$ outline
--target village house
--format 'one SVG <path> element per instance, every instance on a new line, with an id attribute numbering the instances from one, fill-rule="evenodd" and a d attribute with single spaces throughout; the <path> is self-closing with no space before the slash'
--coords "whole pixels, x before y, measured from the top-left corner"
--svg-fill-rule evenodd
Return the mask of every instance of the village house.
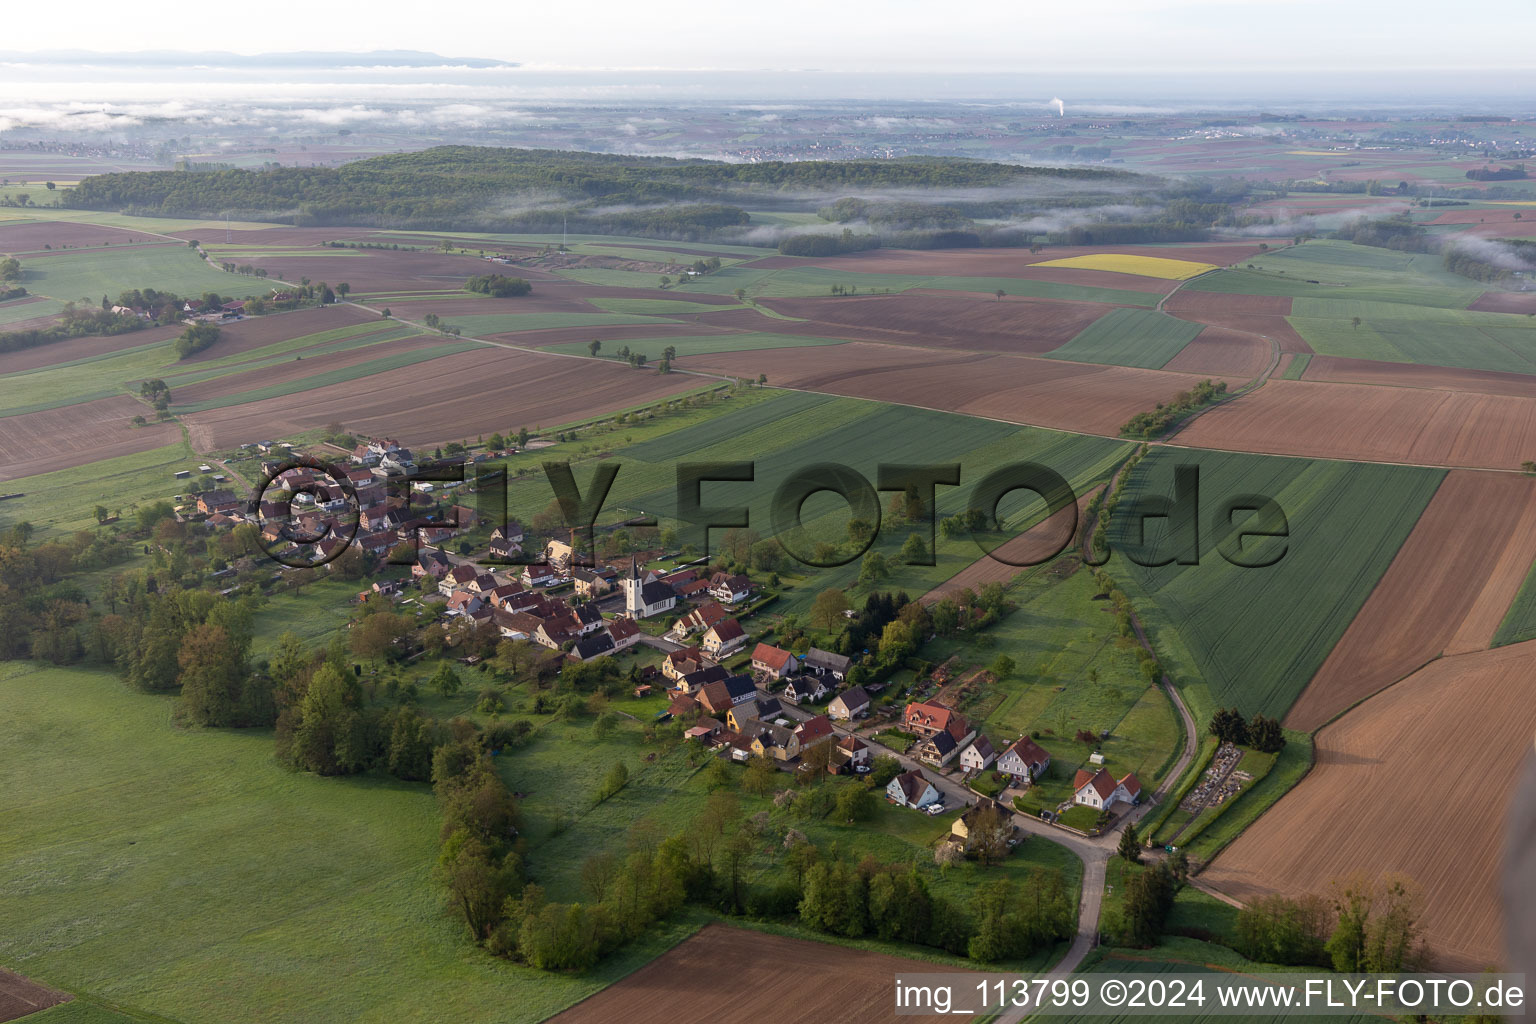
<path id="1" fill-rule="evenodd" d="M 615 649 L 613 639 L 606 633 L 598 633 L 578 640 L 573 646 L 569 655 L 572 659 L 583 662 L 599 656 L 611 655 Z"/>
<path id="2" fill-rule="evenodd" d="M 749 719 L 742 723 L 743 728 L 737 731 L 743 738 L 749 740 L 753 756 L 766 757 L 782 762 L 792 760 L 801 753 L 800 741 L 795 731 L 787 727 L 768 722 Z"/>
<path id="3" fill-rule="evenodd" d="M 1026 734 L 1013 743 L 998 757 L 997 764 L 998 770 L 1026 783 L 1038 780 L 1050 766 L 1051 755 Z"/>
<path id="4" fill-rule="evenodd" d="M 973 741 L 960 752 L 960 767 L 968 771 L 982 771 L 992 764 L 996 759 L 996 753 L 988 738 L 983 734 L 978 734 Z"/>
<path id="5" fill-rule="evenodd" d="M 868 714 L 871 703 L 868 693 L 861 687 L 855 686 L 841 692 L 828 704 L 828 713 L 832 718 L 842 721 L 850 721 Z"/>
<path id="6" fill-rule="evenodd" d="M 820 676 L 828 676 L 839 682 L 844 681 L 852 662 L 849 657 L 832 653 L 812 647 L 807 652 L 803 660 L 804 670 Z"/>
<path id="7" fill-rule="evenodd" d="M 797 663 L 793 654 L 766 643 L 757 643 L 751 657 L 751 664 L 753 672 L 760 677 L 770 681 L 784 678 L 792 674 Z"/>
<path id="8" fill-rule="evenodd" d="M 871 760 L 870 749 L 864 741 L 855 735 L 848 735 L 843 737 L 838 741 L 836 751 L 834 755 L 834 765 L 853 769 L 870 764 Z"/>
<path id="9" fill-rule="evenodd" d="M 452 590 L 448 595 L 446 610 L 449 615 L 471 615 L 484 607 L 485 602 L 480 595 L 464 590 Z"/>
<path id="10" fill-rule="evenodd" d="M 508 611 L 498 608 L 493 611 L 492 620 L 503 638 L 515 640 L 533 640 L 544 622 L 540 617 L 521 611 Z"/>
<path id="11" fill-rule="evenodd" d="M 196 508 L 201 513 L 210 515 L 221 512 L 230 512 L 238 510 L 241 504 L 239 499 L 232 491 L 215 489 L 199 495 L 197 499 Z"/>
<path id="12" fill-rule="evenodd" d="M 707 601 L 695 607 L 676 621 L 667 636 L 679 640 L 694 633 L 707 630 L 729 617 L 724 608 L 714 601 Z"/>
<path id="13" fill-rule="evenodd" d="M 696 698 L 705 712 L 711 715 L 723 715 L 736 706 L 756 698 L 756 690 L 751 679 L 745 676 L 728 676 L 727 679 L 710 682 L 701 687 Z"/>
<path id="14" fill-rule="evenodd" d="M 947 706 L 931 702 L 914 702 L 908 704 L 904 710 L 902 730 L 920 737 L 927 737 L 939 732 L 952 731 L 951 724 L 958 719 L 960 725 L 965 726 L 965 717 Z"/>
<path id="15" fill-rule="evenodd" d="M 807 702 L 813 702 L 823 699 L 827 693 L 827 689 L 820 679 L 814 676 L 797 676 L 789 681 L 782 693 L 783 699 L 797 705 Z"/>
<path id="16" fill-rule="evenodd" d="M 684 647 L 678 650 L 669 652 L 664 656 L 661 668 L 664 677 L 674 682 L 691 673 L 696 672 L 712 664 L 697 648 Z"/>
<path id="17" fill-rule="evenodd" d="M 439 591 L 445 595 L 449 595 L 456 589 L 469 589 L 467 585 L 475 579 L 478 571 L 475 566 L 468 564 L 460 564 L 452 567 L 441 578 L 438 585 Z"/>
<path id="18" fill-rule="evenodd" d="M 756 720 L 768 722 L 777 721 L 783 714 L 782 706 L 776 698 L 760 698 L 734 706 L 727 715 L 727 723 L 731 728 L 741 731 L 740 723 L 749 720 Z"/>
<path id="19" fill-rule="evenodd" d="M 429 576 L 438 581 L 451 570 L 452 565 L 445 553 L 438 548 L 424 547 L 418 550 L 416 561 L 411 568 L 413 576 L 418 577 Z"/>
<path id="20" fill-rule="evenodd" d="M 940 796 L 939 791 L 925 778 L 920 770 L 914 769 L 893 777 L 886 788 L 887 799 L 899 806 L 921 809 L 939 800 Z"/>
<path id="21" fill-rule="evenodd" d="M 525 538 L 524 528 L 516 519 L 508 521 L 504 526 L 495 527 L 491 535 L 491 541 L 503 541 L 520 546 Z"/>
<path id="22" fill-rule="evenodd" d="M 634 621 L 625 617 L 618 617 L 608 622 L 607 631 L 614 644 L 615 652 L 624 650 L 639 642 L 641 631 Z"/>
<path id="23" fill-rule="evenodd" d="M 1010 836 L 1017 829 L 1012 820 L 1012 811 L 993 798 L 981 797 L 973 806 L 953 822 L 951 828 L 951 836 L 961 844 L 964 849 L 970 849 L 973 844 L 973 832 L 979 818 L 984 814 L 993 813 L 1000 815 L 1004 827 Z"/>
<path id="24" fill-rule="evenodd" d="M 558 572 L 550 565 L 545 562 L 526 566 L 521 575 L 523 586 L 532 587 L 536 586 L 543 587 L 551 585 L 558 581 L 559 577 Z"/>
<path id="25" fill-rule="evenodd" d="M 617 570 L 610 566 L 598 568 L 575 567 L 571 573 L 574 583 L 574 588 L 577 595 L 588 600 L 599 598 L 611 592 L 616 588 Z"/>
<path id="26" fill-rule="evenodd" d="M 741 647 L 747 642 L 748 636 L 735 618 L 726 618 L 717 623 L 705 632 L 701 641 L 701 648 L 711 657 L 717 659 L 725 658 Z"/>
<path id="27" fill-rule="evenodd" d="M 817 715 L 798 724 L 795 728 L 795 732 L 799 739 L 802 751 L 810 748 L 820 743 L 834 739 L 836 734 L 830 720 L 824 715 Z"/>
<path id="28" fill-rule="evenodd" d="M 1133 804 L 1139 801 L 1141 786 L 1134 772 L 1117 781 L 1107 769 L 1101 767 L 1096 773 L 1080 768 L 1074 778 L 1073 787 L 1074 791 L 1073 802 L 1078 805 L 1101 809 L 1110 809 L 1117 803 Z"/>
<path id="29" fill-rule="evenodd" d="M 752 586 L 750 578 L 741 574 L 716 573 L 711 577 L 709 591 L 713 598 L 723 604 L 735 604 L 747 598 L 750 594 Z"/>
<path id="30" fill-rule="evenodd" d="M 721 665 L 709 664 L 707 666 L 679 677 L 675 682 L 674 689 L 680 692 L 688 694 L 697 694 L 704 686 L 714 682 L 719 682 L 731 678 L 731 673 Z"/>
<path id="31" fill-rule="evenodd" d="M 957 756 L 960 749 L 953 736 L 947 731 L 941 731 L 919 741 L 916 747 L 914 754 L 918 760 L 935 767 L 942 767 Z"/>
<path id="32" fill-rule="evenodd" d="M 500 583 L 491 573 L 478 572 L 466 583 L 464 588 L 476 593 L 486 593 L 495 589 Z"/>
<path id="33" fill-rule="evenodd" d="M 546 561 L 559 568 L 564 569 L 570 567 L 575 557 L 575 550 L 570 542 L 557 539 L 552 539 L 547 542 L 544 554 Z"/>

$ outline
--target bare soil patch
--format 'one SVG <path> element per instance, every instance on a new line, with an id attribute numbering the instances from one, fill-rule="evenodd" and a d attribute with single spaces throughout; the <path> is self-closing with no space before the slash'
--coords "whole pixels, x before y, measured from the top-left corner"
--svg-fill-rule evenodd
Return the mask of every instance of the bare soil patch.
<path id="1" fill-rule="evenodd" d="M 1262 453 L 1472 468 L 1516 469 L 1536 451 L 1536 397 L 1476 394 L 1454 391 L 1271 379 L 1255 392 L 1208 411 L 1178 434 L 1178 444 Z"/>
<path id="2" fill-rule="evenodd" d="M 1262 373 L 1269 364 L 1272 354 L 1270 347 L 1261 339 L 1250 334 L 1219 327 L 1206 327 L 1202 332 L 1161 369 L 1173 371 L 1222 375 L 1239 379 L 1252 379 Z"/>
<path id="3" fill-rule="evenodd" d="M 1114 307 L 1107 304 L 1018 299 L 979 298 L 961 294 L 917 290 L 897 295 L 843 298 L 808 298 L 759 300 L 766 306 L 785 315 L 805 318 L 805 324 L 784 323 L 785 332 L 949 349 L 1022 353 L 1044 353 L 1058 348 Z M 731 313 L 711 320 L 719 324 Z M 739 316 L 730 323 L 741 325 Z"/>
<path id="4" fill-rule="evenodd" d="M 189 385 L 172 387 L 175 405 L 191 405 L 248 391 L 289 382 L 401 353 L 426 349 L 447 344 L 449 340 L 436 336 L 423 335 L 305 358 L 300 352 L 283 362 L 233 373 Z"/>
<path id="5" fill-rule="evenodd" d="M 184 416 L 199 449 L 223 448 L 260 437 L 277 436 L 319 427 L 334 421 L 362 434 L 395 436 L 410 446 L 470 438 L 499 430 L 553 426 L 643 404 L 708 383 L 691 374 L 661 374 L 598 361 L 487 346 L 355 380 L 293 394 Z"/>
<path id="6" fill-rule="evenodd" d="M 98 336 L 74 338 L 8 353 L 0 354 L 0 375 L 26 371 L 92 357 L 108 355 L 127 349 L 160 342 L 168 343 L 185 329 L 178 324 L 164 327 L 156 327 L 114 336 Z"/>
<path id="7" fill-rule="evenodd" d="M 74 997 L 67 993 L 50 988 L 7 970 L 0 968 L 0 1022 L 16 1020 L 44 1009 L 70 1001 Z"/>
<path id="8" fill-rule="evenodd" d="M 147 406 L 125 395 L 10 417 L 0 417 L 0 478 L 11 479 L 47 472 L 168 445 L 180 439 L 178 424 L 152 422 L 140 428 L 130 427 L 131 417 L 150 413 Z"/>
<path id="9" fill-rule="evenodd" d="M 1500 880 L 1504 829 L 1512 786 L 1531 750 L 1536 704 L 1529 699 L 1529 682 L 1536 669 L 1535 641 L 1438 660 L 1358 707 L 1317 734 L 1317 766 L 1225 850 L 1200 877 L 1218 891 L 1245 901 L 1270 892 L 1326 894 L 1330 880 L 1358 870 L 1406 872 L 1424 887 L 1427 905 L 1422 924 L 1437 966 L 1475 971 L 1502 961 Z"/>
<path id="10" fill-rule="evenodd" d="M 741 377 L 766 373 L 771 384 L 971 414 L 1010 422 L 1114 436 L 1130 417 L 1193 387 L 1200 378 L 1187 374 L 993 354 L 962 355 L 852 341 L 844 345 L 795 349 L 785 353 L 728 353 L 689 357 L 689 366 Z"/>
<path id="11" fill-rule="evenodd" d="M 1371 595 L 1286 718 L 1286 725 L 1309 733 L 1354 704 L 1393 684 L 1438 656 L 1486 649 L 1536 558 L 1536 479 L 1506 474 L 1451 471 Z"/>
<path id="12" fill-rule="evenodd" d="M 65 246 L 84 248 L 111 245 L 116 246 L 132 242 L 165 241 L 162 237 L 148 232 L 62 221 L 35 221 L 31 222 L 0 222 L 0 252 L 17 253 L 44 250 L 47 245 L 57 250 Z"/>
<path id="13" fill-rule="evenodd" d="M 1478 311 L 1499 312 L 1531 315 L 1536 313 L 1536 292 L 1490 292 L 1484 293 L 1467 308 Z"/>
<path id="14" fill-rule="evenodd" d="M 620 1019 L 630 1024 L 673 1024 L 685 1021 L 708 1021 L 714 1024 L 756 1024 L 767 1016 L 782 1024 L 822 1024 L 829 1021 L 856 1022 L 889 1020 L 894 1011 L 894 979 L 905 973 L 932 973 L 949 969 L 930 963 L 719 925 L 709 925 L 659 958 L 621 981 L 551 1019 L 550 1024 L 609 1024 Z M 785 967 L 793 964 L 793 991 L 783 989 Z M 729 965 L 729 982 L 724 984 L 720 965 Z M 765 1010 L 765 997 L 773 1008 Z M 941 1018 L 911 1017 L 916 1020 Z"/>
<path id="15" fill-rule="evenodd" d="M 309 335 L 370 322 L 378 323 L 381 329 L 394 326 L 374 314 L 349 304 L 339 303 L 333 305 L 249 318 L 221 325 L 220 338 L 215 344 L 183 361 L 184 365 L 194 365 L 242 353 L 269 345 Z"/>
<path id="16" fill-rule="evenodd" d="M 1290 314 L 1292 299 L 1287 296 L 1259 296 L 1206 292 L 1196 292 L 1184 289 L 1169 297 L 1164 306 L 1164 310 L 1182 319 L 1217 327 L 1260 334 L 1275 341 L 1283 352 L 1310 353 L 1314 350 L 1295 330 L 1286 318 Z"/>
<path id="17" fill-rule="evenodd" d="M 1302 380 L 1310 380 L 1447 390 L 1522 397 L 1536 392 L 1536 375 L 1357 359 L 1316 355 L 1309 362 L 1302 375 Z"/>

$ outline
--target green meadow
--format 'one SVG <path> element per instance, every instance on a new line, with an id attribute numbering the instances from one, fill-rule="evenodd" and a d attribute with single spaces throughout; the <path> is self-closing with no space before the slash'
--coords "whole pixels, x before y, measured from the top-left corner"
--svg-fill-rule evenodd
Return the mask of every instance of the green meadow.
<path id="1" fill-rule="evenodd" d="M 605 351 L 600 351 L 598 355 L 609 355 L 625 344 L 634 351 L 645 353 L 652 362 L 660 360 L 663 350 L 670 346 L 677 350 L 677 367 L 687 369 L 686 357 L 729 352 L 827 346 L 845 344 L 845 340 L 798 335 L 785 335 L 766 332 L 744 332 L 726 335 L 636 339 L 626 342 L 613 341 L 605 343 Z M 574 342 L 541 347 L 548 351 L 570 354 L 587 355 L 591 351 L 587 342 Z"/>

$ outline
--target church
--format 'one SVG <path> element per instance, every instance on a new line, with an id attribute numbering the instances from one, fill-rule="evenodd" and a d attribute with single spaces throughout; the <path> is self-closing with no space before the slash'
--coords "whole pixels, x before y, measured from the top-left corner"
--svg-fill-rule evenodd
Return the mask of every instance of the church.
<path id="1" fill-rule="evenodd" d="M 630 573 L 621 580 L 625 601 L 626 615 L 633 619 L 642 619 L 672 610 L 677 602 L 676 593 L 670 585 L 659 580 L 654 573 L 648 571 L 642 574 L 633 555 Z"/>

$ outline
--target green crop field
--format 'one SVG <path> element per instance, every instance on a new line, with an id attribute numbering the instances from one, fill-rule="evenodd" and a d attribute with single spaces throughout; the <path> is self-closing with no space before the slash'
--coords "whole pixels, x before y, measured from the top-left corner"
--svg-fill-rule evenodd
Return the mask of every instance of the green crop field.
<path id="1" fill-rule="evenodd" d="M 499 961 L 471 947 L 431 878 L 439 821 L 429 787 L 375 779 L 325 779 L 289 773 L 274 762 L 270 732 L 179 731 L 169 724 L 170 699 L 129 694 L 112 673 L 0 665 L 0 772 L 8 781 L 7 827 L 0 834 L 0 895 L 7 908 L 7 926 L 0 934 L 0 962 L 45 983 L 162 1019 L 209 1020 L 268 1019 L 383 1022 L 436 1018 L 536 1022 L 624 975 L 683 937 L 693 925 L 662 926 L 582 976 L 540 972 Z M 54 1019 L 93 1020 L 77 1009 Z"/>
<path id="2" fill-rule="evenodd" d="M 676 314 L 695 314 L 747 308 L 752 308 L 744 305 L 720 305 L 687 301 L 682 299 L 663 299 L 615 297 L 598 296 L 588 300 L 593 306 L 612 313 L 665 316 Z"/>
<path id="3" fill-rule="evenodd" d="M 1294 299 L 1290 324 L 1320 354 L 1354 358 L 1536 374 L 1536 320 L 1518 315 L 1397 304 L 1385 302 L 1301 297 Z"/>
<path id="4" fill-rule="evenodd" d="M 1281 375 L 1281 379 L 1296 380 L 1301 380 L 1312 356 L 1310 353 L 1296 353 L 1291 356 L 1290 361 Z"/>
<path id="5" fill-rule="evenodd" d="M 1536 567 L 1534 565 L 1502 622 L 1494 637 L 1493 646 L 1501 646 L 1536 638 Z"/>
<path id="6" fill-rule="evenodd" d="M 41 301 L 14 301 L 0 304 L 0 327 L 10 324 L 37 318 L 52 316 L 62 312 L 64 304 L 57 300 L 45 299 Z"/>
<path id="7" fill-rule="evenodd" d="M 167 245 L 147 248 L 68 251 L 49 256 L 27 259 L 21 283 L 32 292 L 62 300 L 83 299 L 95 305 L 104 294 L 114 299 L 120 292 L 136 288 L 152 287 L 186 296 L 197 296 L 210 291 L 241 297 L 268 294 L 279 281 L 240 276 L 215 270 L 185 246 Z"/>
<path id="8" fill-rule="evenodd" d="M 1050 358 L 1083 362 L 1160 369 L 1203 330 L 1203 325 L 1179 319 L 1156 310 L 1120 308 L 1111 311 L 1091 324 L 1064 345 L 1046 354 Z"/>
<path id="9" fill-rule="evenodd" d="M 728 335 L 637 339 L 622 343 L 610 342 L 605 345 L 606 351 L 600 351 L 599 355 L 609 355 L 623 343 L 634 351 L 645 353 L 652 362 L 659 360 L 664 349 L 670 346 L 677 350 L 678 367 L 687 369 L 686 357 L 728 352 L 826 346 L 844 344 L 846 340 L 796 335 L 785 335 L 767 332 L 745 332 Z M 572 342 L 550 346 L 541 346 L 544 350 L 569 354 L 588 355 L 590 350 L 587 342 Z"/>
<path id="10" fill-rule="evenodd" d="M 627 325 L 675 322 L 658 317 L 649 317 L 600 312 L 586 313 L 574 312 L 498 314 L 455 316 L 443 319 L 444 325 L 458 327 L 467 335 L 489 335 L 572 327 Z"/>
<path id="11" fill-rule="evenodd" d="M 140 347 L 65 366 L 51 366 L 3 377 L 7 385 L 0 400 L 0 416 L 15 415 L 122 394 L 128 381 L 155 376 L 160 369 L 174 362 L 175 355 L 169 342 Z"/>
<path id="12" fill-rule="evenodd" d="M 1438 470 L 1187 450 L 1153 449 L 1130 476 L 1109 534 L 1115 554 L 1105 569 L 1124 583 L 1176 678 L 1203 679 L 1215 704 L 1280 717 L 1289 708 L 1358 611 L 1414 525 L 1444 475 Z M 1200 468 L 1199 564 L 1142 567 L 1126 557 L 1138 529 L 1133 505 L 1138 494 L 1171 495 L 1175 464 Z M 1278 563 L 1262 569 L 1231 565 L 1215 548 L 1214 524 L 1226 500 L 1245 494 L 1267 495 L 1277 501 L 1288 521 L 1289 539 L 1250 542 L 1258 556 L 1286 547 Z M 1165 519 L 1147 519 L 1148 560 L 1174 557 Z"/>
<path id="13" fill-rule="evenodd" d="M 1483 286 L 1445 270 L 1438 255 L 1400 252 L 1338 241 L 1317 240 L 1255 256 L 1240 269 L 1224 270 L 1202 276 L 1186 285 L 1189 291 L 1271 295 L 1383 302 L 1417 306 L 1463 309 L 1483 293 Z"/>

